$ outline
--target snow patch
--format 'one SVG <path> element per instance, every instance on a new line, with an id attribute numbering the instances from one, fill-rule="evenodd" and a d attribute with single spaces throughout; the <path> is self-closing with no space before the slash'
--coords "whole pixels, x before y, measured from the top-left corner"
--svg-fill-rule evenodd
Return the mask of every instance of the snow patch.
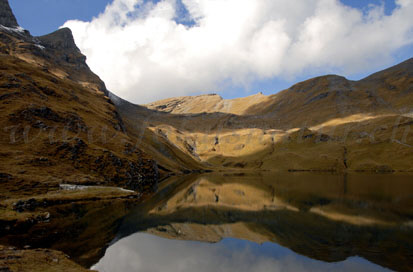
<path id="1" fill-rule="evenodd" d="M 60 188 L 64 190 L 72 191 L 79 190 L 83 190 L 88 188 L 92 186 L 73 185 L 69 184 L 60 184 Z"/>
<path id="2" fill-rule="evenodd" d="M 135 193 L 135 191 L 122 188 L 117 188 L 124 192 Z"/>
<path id="3" fill-rule="evenodd" d="M 3 29 L 10 32 L 14 32 L 22 34 L 25 32 L 25 29 L 19 26 L 17 27 L 5 27 L 7 26 L 0 25 L 0 29 Z"/>
<path id="4" fill-rule="evenodd" d="M 43 50 L 46 48 L 40 44 L 36 44 L 34 45 L 42 50 Z"/>
<path id="5" fill-rule="evenodd" d="M 92 188 L 98 188 L 102 189 L 107 188 L 112 189 L 116 189 L 123 192 L 134 193 L 135 193 L 135 191 L 122 188 L 118 187 L 100 186 L 87 186 L 83 185 L 65 184 L 61 184 L 59 185 L 62 190 L 73 191 L 79 191 Z"/>

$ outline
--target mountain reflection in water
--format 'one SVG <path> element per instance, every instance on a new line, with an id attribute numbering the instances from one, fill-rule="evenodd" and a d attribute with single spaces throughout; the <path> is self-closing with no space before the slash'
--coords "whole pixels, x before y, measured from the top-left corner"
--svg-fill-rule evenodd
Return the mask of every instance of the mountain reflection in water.
<path id="1" fill-rule="evenodd" d="M 140 271 L 197 271 L 201 272 L 218 271 L 257 272 L 280 271 L 286 272 L 307 271 L 358 271 L 362 272 L 375 271 L 389 271 L 360 258 L 351 258 L 341 263 L 326 263 L 298 255 L 274 243 L 266 243 L 262 245 L 247 241 L 227 238 L 218 243 L 211 244 L 189 241 L 179 241 L 162 238 L 143 233 L 137 233 L 121 240 L 108 249 L 104 258 L 93 268 L 102 271 L 117 271 L 121 272 Z"/>
<path id="2" fill-rule="evenodd" d="M 410 176 L 361 174 L 357 175 L 343 175 L 299 173 L 278 174 L 272 173 L 262 173 L 261 175 L 243 174 L 211 174 L 173 178 L 162 183 L 157 194 L 138 207 L 124 219 L 115 239 L 95 268 L 104 271 L 301 271 L 382 271 L 386 268 L 402 271 L 412 270 L 413 238 L 413 225 L 411 220 L 413 213 L 413 184 Z"/>

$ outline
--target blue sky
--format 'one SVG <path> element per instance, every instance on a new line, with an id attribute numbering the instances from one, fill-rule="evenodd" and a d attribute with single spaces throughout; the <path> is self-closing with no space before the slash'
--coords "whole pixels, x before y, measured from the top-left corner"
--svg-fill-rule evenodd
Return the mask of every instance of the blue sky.
<path id="1" fill-rule="evenodd" d="M 398 63 L 413 56 L 413 48 L 412 44 L 392 50 L 382 62 L 379 61 L 371 65 L 366 65 L 368 58 L 363 62 L 365 67 L 361 68 L 355 73 L 349 73 L 347 68 L 342 65 L 332 66 L 318 64 L 303 66 L 303 68 L 291 76 L 280 75 L 274 76 L 260 75 L 254 77 L 246 83 L 232 83 L 241 77 L 235 69 L 223 72 L 231 74 L 226 78 L 221 78 L 217 76 L 212 76 L 211 83 L 208 90 L 202 90 L 194 83 L 181 84 L 176 80 L 171 79 L 162 86 L 153 86 L 145 89 L 141 86 L 149 86 L 148 82 L 137 82 L 132 73 L 131 78 L 124 77 L 124 81 L 136 82 L 129 87 L 119 83 L 117 79 L 109 78 L 113 71 L 101 71 L 99 67 L 116 65 L 116 63 L 99 63 L 96 59 L 101 57 L 90 46 L 90 41 L 81 41 L 79 37 L 84 36 L 85 30 L 75 24 L 68 25 L 74 30 L 75 39 L 82 51 L 88 58 L 88 63 L 91 67 L 107 84 L 112 91 L 129 100 L 139 103 L 171 96 L 186 95 L 195 95 L 200 93 L 211 92 L 218 93 L 225 98 L 240 97 L 256 93 L 260 91 L 266 94 L 272 94 L 289 87 L 296 82 L 312 77 L 325 74 L 339 74 L 344 75 L 351 79 L 357 80 L 379 70 Z M 78 20 L 88 22 L 104 12 L 107 5 L 111 3 L 111 0 L 9 0 L 11 6 L 19 23 L 23 28 L 27 29 L 34 35 L 43 35 L 52 32 L 70 20 Z M 395 0 L 341 0 L 344 4 L 368 13 L 370 4 L 384 4 L 386 15 L 390 15 L 396 7 Z M 164 94 L 160 89 L 174 85 L 176 90 Z M 149 93 L 157 93 L 156 96 L 147 97 L 142 100 L 140 98 Z M 142 94 L 133 94 L 134 89 L 142 89 Z M 119 67 L 119 71 L 125 69 L 130 70 L 130 66 Z M 177 22 L 186 21 L 181 18 L 174 18 Z M 141 71 L 143 67 L 136 67 L 136 71 Z M 197 74 L 203 73 L 202 68 Z M 159 72 L 154 68 L 154 74 Z M 181 91 L 177 89 L 184 89 L 187 91 Z M 156 4 L 160 1 L 152 1 Z M 185 14 L 184 11 L 177 14 Z M 169 74 L 162 78 L 168 78 Z M 193 65 L 188 69 L 192 70 Z M 228 65 L 224 62 L 223 66 Z"/>
<path id="2" fill-rule="evenodd" d="M 30 30 L 31 34 L 37 36 L 47 34 L 56 30 L 67 21 L 73 19 L 77 19 L 87 21 L 98 15 L 99 13 L 103 12 L 106 6 L 111 1 L 103 0 L 22 0 L 9 0 L 10 5 L 20 25 L 24 28 Z"/>

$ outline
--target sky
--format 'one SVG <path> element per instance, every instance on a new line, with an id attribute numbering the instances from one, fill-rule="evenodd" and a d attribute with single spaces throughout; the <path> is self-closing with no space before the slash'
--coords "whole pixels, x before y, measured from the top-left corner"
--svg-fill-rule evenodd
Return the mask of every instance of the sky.
<path id="1" fill-rule="evenodd" d="M 77 45 L 87 57 L 88 66 L 105 81 L 109 90 L 127 100 L 141 104 L 169 97 L 217 93 L 226 98 L 242 97 L 260 92 L 269 95 L 289 87 L 295 83 L 312 77 L 327 74 L 339 74 L 355 80 L 377 71 L 396 64 L 413 56 L 413 0 L 258 0 L 70 0 L 9 0 L 20 25 L 35 35 L 47 34 L 63 26 L 71 28 Z"/>

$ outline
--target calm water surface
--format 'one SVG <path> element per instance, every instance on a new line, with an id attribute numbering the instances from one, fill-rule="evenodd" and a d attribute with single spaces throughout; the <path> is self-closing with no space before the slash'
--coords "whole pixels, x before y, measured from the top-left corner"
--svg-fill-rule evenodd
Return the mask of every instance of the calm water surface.
<path id="1" fill-rule="evenodd" d="M 284 174 L 264 173 L 259 175 L 245 174 L 212 174 L 171 179 L 162 183 L 156 195 L 135 209 L 123 219 L 115 238 L 102 257 L 92 268 L 102 271 L 331 271 L 413 271 L 413 179 L 409 176 L 383 175 L 341 175 L 294 173 Z"/>

